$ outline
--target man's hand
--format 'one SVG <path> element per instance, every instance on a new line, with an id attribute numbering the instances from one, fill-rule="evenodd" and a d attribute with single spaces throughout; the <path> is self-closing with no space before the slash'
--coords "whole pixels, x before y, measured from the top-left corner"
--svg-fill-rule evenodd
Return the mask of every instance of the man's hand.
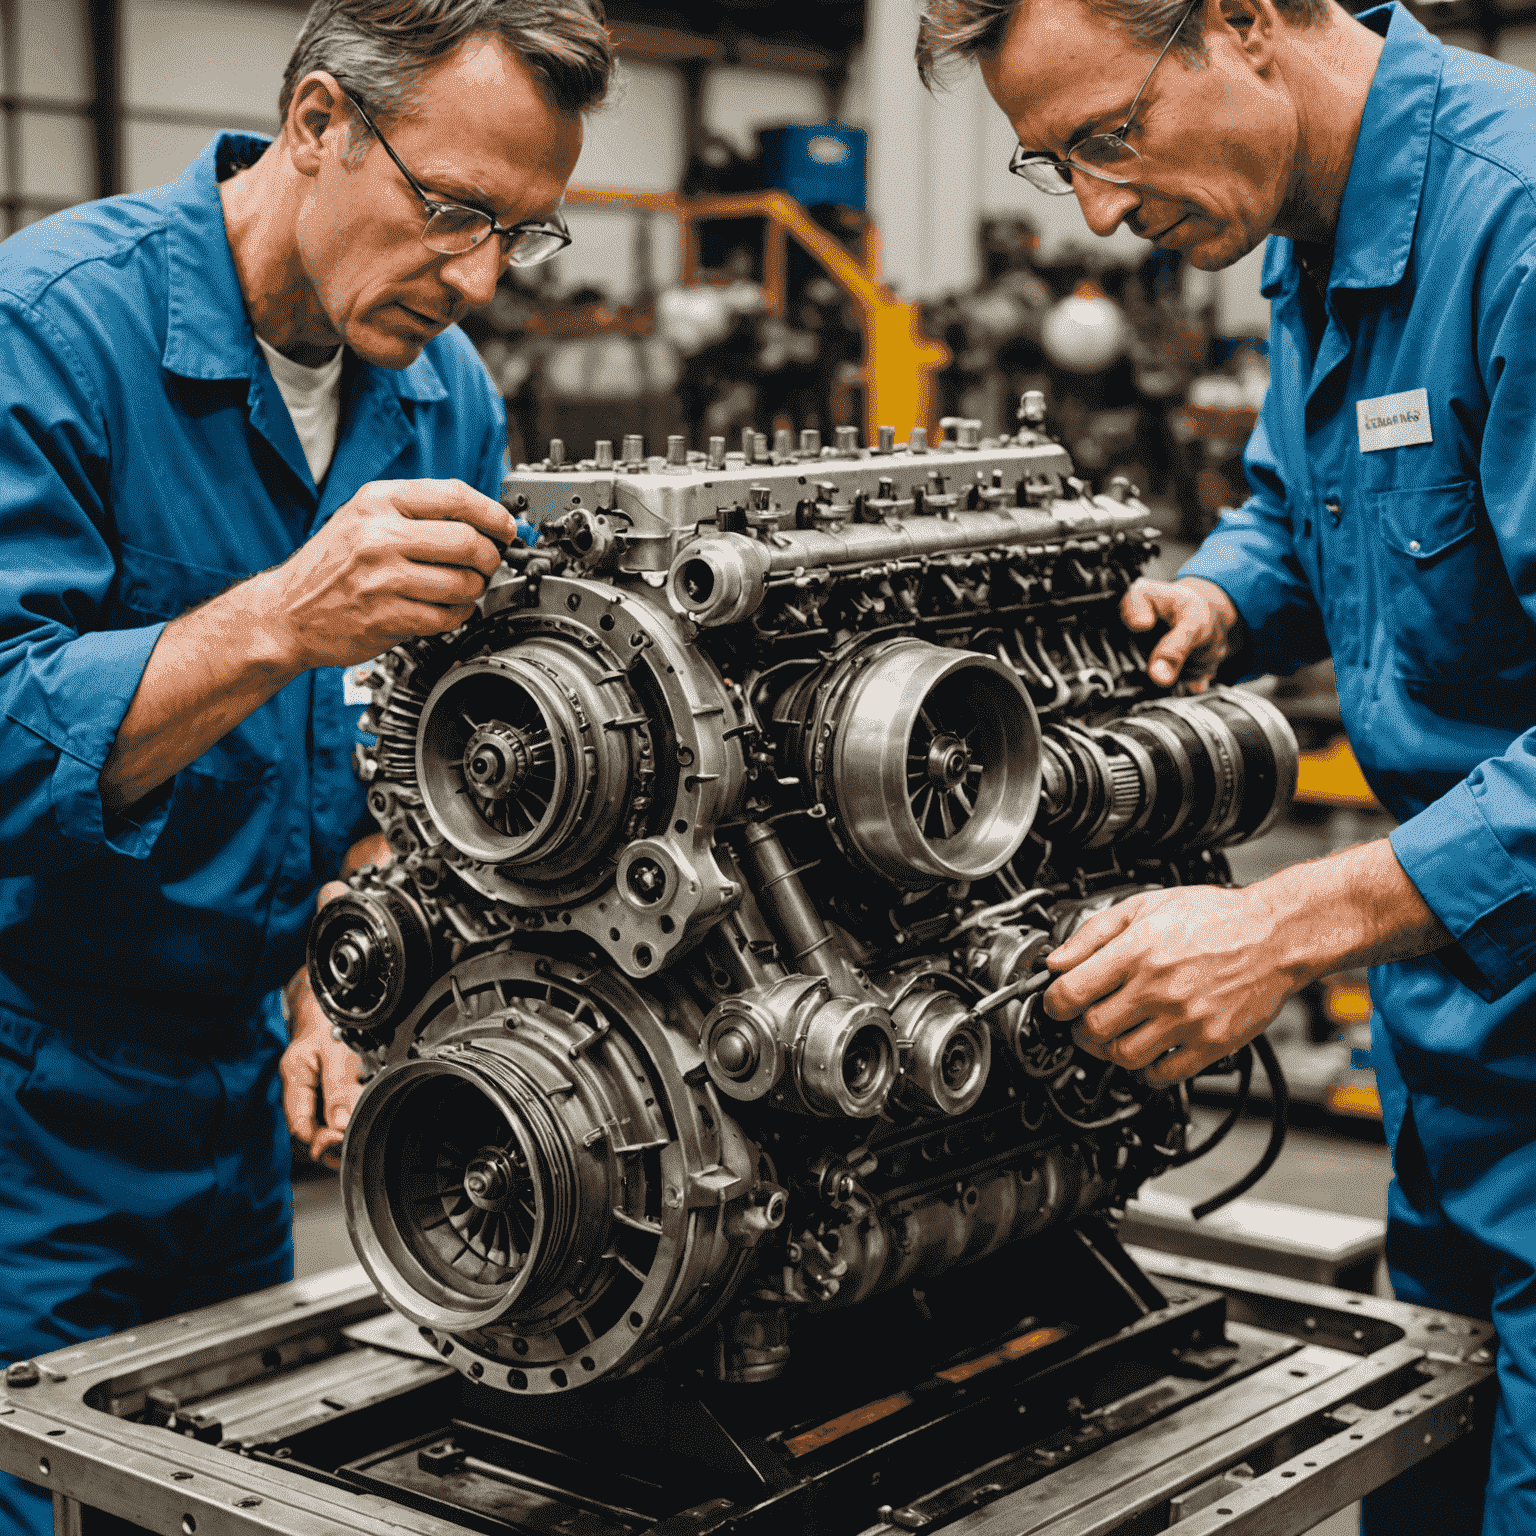
<path id="1" fill-rule="evenodd" d="M 1194 692 L 1204 692 L 1222 662 L 1242 646 L 1242 624 L 1232 600 L 1219 585 L 1192 576 L 1172 583 L 1143 579 L 1134 582 L 1121 601 L 1121 616 L 1129 629 L 1142 633 L 1161 621 L 1169 626 L 1149 658 L 1149 671 L 1154 683 L 1168 687 L 1181 678 Z"/>
<path id="2" fill-rule="evenodd" d="M 1248 1042 L 1271 1022 L 1287 999 L 1310 982 L 1342 969 L 1413 958 L 1443 946 L 1451 938 L 1401 867 L 1387 839 L 1293 867 L 1243 890 L 1198 885 L 1136 896 L 1093 917 L 1046 960 L 1059 977 L 1043 995 L 1042 1007 L 1057 1020 L 1075 1020 L 1073 1036 L 1084 1051 L 1143 1074 L 1152 1087 L 1170 1087 Z"/>
<path id="3" fill-rule="evenodd" d="M 1078 1045 L 1091 1054 L 1131 1070 L 1143 1070 L 1148 1084 L 1163 1088 L 1191 1076 L 1258 1035 L 1308 978 L 1275 958 L 1284 951 L 1276 941 L 1275 917 L 1260 885 L 1240 891 L 1200 885 L 1137 896 L 1096 915 L 1047 959 L 1052 970 L 1064 973 L 1043 996 L 1044 1011 L 1059 1020 L 1077 1019 L 1072 1032 Z"/>
<path id="4" fill-rule="evenodd" d="M 516 519 L 496 502 L 460 481 L 402 480 L 369 483 L 331 517 L 324 527 L 285 563 L 248 583 L 280 650 L 290 657 L 295 670 L 353 664 L 378 655 L 408 637 L 455 629 L 467 619 L 501 562 L 501 548 L 517 537 Z"/>
<path id="5" fill-rule="evenodd" d="M 284 1084 L 284 1108 L 291 1134 L 308 1146 L 312 1159 L 319 1163 L 340 1146 L 351 1111 L 361 1093 L 362 1060 L 344 1044 L 331 1038 L 331 1023 L 313 994 L 306 967 L 299 969 L 286 988 L 291 1024 L 291 1042 L 279 1065 Z M 343 857 L 340 872 L 344 877 L 369 864 L 382 865 L 391 861 L 392 853 L 381 831 L 354 842 Z M 326 882 L 317 895 L 316 912 L 350 889 L 344 878 Z"/>
<path id="6" fill-rule="evenodd" d="M 307 1146 L 311 1159 L 319 1163 L 340 1147 L 351 1112 L 361 1092 L 362 1061 L 347 1045 L 332 1038 L 330 1021 L 315 998 L 305 969 L 300 969 L 287 988 L 291 1023 L 291 1042 L 280 1061 L 284 1110 L 292 1136 Z"/>
<path id="7" fill-rule="evenodd" d="M 365 486 L 284 564 L 241 583 L 169 624 L 156 644 L 98 781 L 105 808 L 116 811 L 134 805 L 190 763 L 298 675 L 309 668 L 360 663 L 413 636 L 454 629 L 466 620 L 500 562 L 499 546 L 516 538 L 516 520 L 500 505 L 460 481 L 378 481 Z"/>

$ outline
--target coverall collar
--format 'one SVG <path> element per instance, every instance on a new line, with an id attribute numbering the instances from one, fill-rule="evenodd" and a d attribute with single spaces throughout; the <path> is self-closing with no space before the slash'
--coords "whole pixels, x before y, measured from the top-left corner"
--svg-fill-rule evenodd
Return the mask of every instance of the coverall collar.
<path id="1" fill-rule="evenodd" d="M 1356 18 L 1386 39 L 1366 102 L 1337 225 L 1329 289 L 1386 289 L 1398 284 L 1405 273 L 1418 218 L 1443 60 L 1443 48 L 1403 6 L 1393 2 L 1362 13 Z M 1291 239 L 1271 239 L 1264 262 L 1262 294 L 1273 299 L 1300 273 Z"/>
<path id="2" fill-rule="evenodd" d="M 168 371 L 187 378 L 205 381 L 251 379 L 258 350 L 226 233 L 218 184 L 221 179 L 258 159 L 271 140 L 243 133 L 224 132 L 206 146 L 172 186 L 167 233 L 169 302 L 163 364 Z M 362 364 L 379 384 L 406 401 L 431 402 L 446 399 L 448 394 L 435 367 L 425 353 L 405 369 L 393 370 Z"/>

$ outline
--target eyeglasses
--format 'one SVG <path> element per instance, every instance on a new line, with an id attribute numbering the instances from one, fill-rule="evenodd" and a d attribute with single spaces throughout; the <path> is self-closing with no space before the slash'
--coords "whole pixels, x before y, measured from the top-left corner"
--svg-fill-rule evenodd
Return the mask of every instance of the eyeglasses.
<path id="1" fill-rule="evenodd" d="M 1028 151 L 1019 143 L 1007 167 L 1012 174 L 1022 177 L 1044 193 L 1055 196 L 1073 193 L 1072 172 L 1076 170 L 1115 185 L 1125 185 L 1134 179 L 1140 154 L 1126 139 L 1142 96 L 1154 73 L 1188 19 L 1205 0 L 1193 0 L 1170 35 L 1137 93 L 1125 120 L 1117 131 L 1089 136 L 1070 149 L 1063 159 L 1042 152 Z"/>
<path id="2" fill-rule="evenodd" d="M 493 234 L 501 237 L 503 261 L 516 267 L 530 267 L 549 260 L 572 242 L 572 237 L 562 218 L 557 213 L 552 220 L 529 220 L 505 227 L 483 210 L 431 198 L 385 138 L 355 96 L 348 94 L 349 101 L 414 191 L 428 215 L 419 237 L 427 248 L 438 253 L 456 255 L 474 250 Z"/>

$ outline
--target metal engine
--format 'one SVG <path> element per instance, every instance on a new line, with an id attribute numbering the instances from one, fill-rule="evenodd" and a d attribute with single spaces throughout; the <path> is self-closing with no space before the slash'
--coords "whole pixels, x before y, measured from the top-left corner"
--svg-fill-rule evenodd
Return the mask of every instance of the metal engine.
<path id="1" fill-rule="evenodd" d="M 1263 832 L 1287 806 L 1295 783 L 1295 738 L 1272 705 L 1244 690 L 1175 697 L 1148 680 L 1144 644 L 1119 622 L 1119 599 L 1156 551 L 1148 510 L 1123 480 L 1092 496 L 1030 402 L 1018 437 L 984 441 L 965 423 L 952 441 L 858 448 L 852 429 L 743 443 L 646 459 L 636 437 L 589 460 L 519 467 L 504 496 L 542 537 L 509 550 L 474 619 L 453 634 L 402 644 L 376 664 L 366 725 L 378 742 L 359 767 L 394 859 L 358 874 L 312 929 L 309 972 L 324 1008 L 373 1073 L 348 1127 L 341 1180 L 356 1252 L 386 1299 L 468 1377 L 510 1392 L 553 1395 L 638 1370 L 690 1338 L 727 1383 L 774 1379 L 791 1357 L 796 1321 L 927 1281 L 1012 1246 L 1026 1269 L 1031 1236 L 1117 1203 L 1186 1154 L 1187 1099 L 1087 1056 L 1038 1008 L 1046 955 L 1092 913 L 1140 891 L 1229 878 L 1220 848 Z"/>

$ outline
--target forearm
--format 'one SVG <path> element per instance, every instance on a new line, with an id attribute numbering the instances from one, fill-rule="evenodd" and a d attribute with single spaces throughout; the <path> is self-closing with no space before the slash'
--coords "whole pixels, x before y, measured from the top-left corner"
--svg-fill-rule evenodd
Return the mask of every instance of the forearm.
<path id="1" fill-rule="evenodd" d="M 169 624 L 155 646 L 100 776 L 101 799 L 110 811 L 134 805 L 225 736 L 303 670 L 301 663 L 280 644 L 265 599 L 267 581 L 254 577 Z"/>
<path id="2" fill-rule="evenodd" d="M 1452 938 L 1403 869 L 1387 839 L 1381 839 L 1308 863 L 1292 866 L 1249 888 L 1249 895 L 1262 901 L 1269 916 L 1278 964 L 1295 980 L 1294 990 L 1339 970 L 1411 959 L 1450 944 Z"/>

